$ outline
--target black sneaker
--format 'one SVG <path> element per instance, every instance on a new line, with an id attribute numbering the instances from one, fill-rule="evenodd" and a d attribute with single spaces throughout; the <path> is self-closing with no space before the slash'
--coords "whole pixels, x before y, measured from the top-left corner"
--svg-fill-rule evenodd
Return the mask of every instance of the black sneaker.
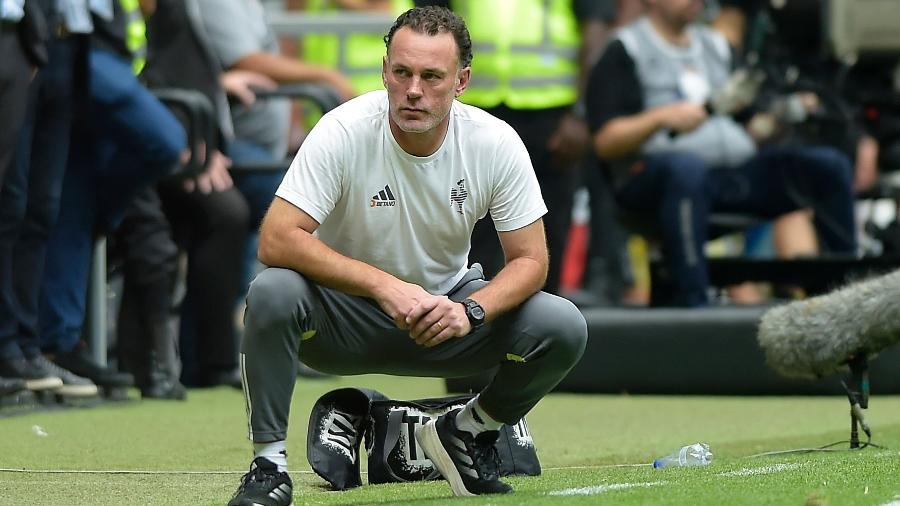
<path id="1" fill-rule="evenodd" d="M 182 401 L 187 399 L 187 392 L 184 386 L 178 380 L 153 380 L 150 384 L 140 387 L 141 396 L 143 399 L 176 400 Z"/>
<path id="2" fill-rule="evenodd" d="M 0 361 L 0 376 L 7 378 L 17 378 L 23 380 L 27 389 L 31 391 L 55 390 L 63 385 L 62 379 L 51 372 L 39 367 L 33 366 L 31 362 L 24 358 Z"/>
<path id="3" fill-rule="evenodd" d="M 293 506 L 292 489 L 292 480 L 286 472 L 279 472 L 275 463 L 263 457 L 256 457 L 251 464 L 249 472 L 244 475 L 240 486 L 227 506 Z"/>
<path id="4" fill-rule="evenodd" d="M 499 480 L 500 460 L 495 444 L 499 436 L 499 431 L 485 431 L 476 436 L 469 432 L 457 429 L 455 419 L 460 410 L 459 408 L 428 422 L 416 430 L 416 439 L 426 455 L 449 483 L 455 496 L 470 496 L 486 494 L 499 494 L 512 492 L 512 487 Z"/>
<path id="5" fill-rule="evenodd" d="M 98 364 L 86 356 L 81 350 L 76 348 L 76 349 L 66 353 L 57 353 L 52 357 L 52 361 L 61 367 L 77 375 L 88 379 L 98 386 L 111 388 L 124 387 L 130 387 L 134 385 L 134 377 L 129 373 L 120 372 L 108 367 Z"/>
<path id="6" fill-rule="evenodd" d="M 30 360 L 30 364 L 35 370 L 39 371 L 46 376 L 51 375 L 61 379 L 63 385 L 53 391 L 65 397 L 79 398 L 96 396 L 99 392 L 98 386 L 88 379 L 77 375 L 68 370 L 61 367 L 42 355 L 38 355 Z"/>
<path id="7" fill-rule="evenodd" d="M 2 396 L 18 392 L 27 389 L 25 380 L 18 378 L 6 378 L 0 377 L 0 396 Z"/>

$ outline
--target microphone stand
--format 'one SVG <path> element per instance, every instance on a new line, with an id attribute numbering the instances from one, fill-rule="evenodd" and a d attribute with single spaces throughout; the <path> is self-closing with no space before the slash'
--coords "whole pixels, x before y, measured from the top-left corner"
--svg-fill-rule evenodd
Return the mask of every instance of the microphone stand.
<path id="1" fill-rule="evenodd" d="M 847 381 L 841 380 L 842 385 L 847 394 L 850 405 L 851 423 L 850 448 L 856 449 L 861 448 L 857 428 L 861 427 L 869 439 L 871 439 L 871 430 L 864 418 L 864 410 L 868 408 L 869 390 L 868 363 L 867 354 L 863 351 L 852 357 L 848 362 L 850 373 L 847 379 L 850 383 L 848 387 Z"/>

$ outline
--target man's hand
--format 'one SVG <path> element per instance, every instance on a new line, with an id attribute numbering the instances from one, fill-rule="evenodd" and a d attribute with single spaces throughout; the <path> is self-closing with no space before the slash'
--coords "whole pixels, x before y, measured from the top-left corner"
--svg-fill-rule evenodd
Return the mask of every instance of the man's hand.
<path id="1" fill-rule="evenodd" d="M 671 131 L 679 133 L 689 132 L 697 128 L 708 119 L 708 114 L 703 105 L 690 102 L 681 102 L 659 107 L 662 125 Z"/>
<path id="2" fill-rule="evenodd" d="M 269 77 L 257 72 L 235 69 L 224 72 L 221 76 L 221 83 L 227 94 L 234 96 L 245 106 L 250 106 L 255 102 L 256 98 L 253 88 L 271 91 L 277 88 L 277 83 Z"/>
<path id="3" fill-rule="evenodd" d="M 228 170 L 232 163 L 231 160 L 219 151 L 216 151 L 212 154 L 210 162 L 205 171 L 194 178 L 183 180 L 183 189 L 188 193 L 198 190 L 203 194 L 208 194 L 212 192 L 220 192 L 232 187 L 233 183 Z"/>
<path id="4" fill-rule="evenodd" d="M 328 70 L 326 82 L 335 88 L 343 101 L 346 101 L 356 96 L 353 86 L 347 77 L 336 71 Z"/>
<path id="5" fill-rule="evenodd" d="M 563 116 L 557 128 L 550 137 L 547 144 L 548 149 L 554 153 L 554 165 L 559 169 L 570 169 L 584 156 L 590 146 L 590 135 L 586 123 L 569 112 Z"/>
<path id="6" fill-rule="evenodd" d="M 429 298 L 420 301 L 406 316 L 405 323 L 409 329 L 409 335 L 417 344 L 427 347 L 433 347 L 453 337 L 459 337 L 467 335 L 471 330 L 471 326 L 462 304 L 455 302 L 444 296 L 429 296 Z"/>
<path id="7" fill-rule="evenodd" d="M 389 285 L 382 288 L 374 297 L 376 301 L 384 312 L 392 318 L 398 328 L 404 329 L 408 329 L 409 325 L 406 322 L 406 318 L 409 312 L 422 300 L 429 298 L 434 297 L 420 286 L 415 284 L 405 282 L 392 277 L 393 281 Z"/>

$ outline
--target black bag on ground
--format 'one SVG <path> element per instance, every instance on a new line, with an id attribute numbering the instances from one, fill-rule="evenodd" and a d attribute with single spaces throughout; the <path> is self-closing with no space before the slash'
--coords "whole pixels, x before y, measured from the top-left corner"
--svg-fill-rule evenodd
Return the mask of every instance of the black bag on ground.
<path id="1" fill-rule="evenodd" d="M 359 466 L 359 443 L 365 438 L 368 457 L 368 484 L 439 479 L 440 475 L 418 446 L 414 436 L 416 428 L 453 409 L 464 406 L 473 396 L 469 395 L 408 401 L 390 399 L 375 390 L 346 388 L 325 393 L 314 405 L 310 419 L 307 446 L 308 459 L 314 471 L 339 491 L 361 485 Z M 541 472 L 539 460 L 525 418 L 513 426 L 504 425 L 501 429 L 497 447 L 501 462 L 500 476 L 519 475 L 537 476 Z"/>

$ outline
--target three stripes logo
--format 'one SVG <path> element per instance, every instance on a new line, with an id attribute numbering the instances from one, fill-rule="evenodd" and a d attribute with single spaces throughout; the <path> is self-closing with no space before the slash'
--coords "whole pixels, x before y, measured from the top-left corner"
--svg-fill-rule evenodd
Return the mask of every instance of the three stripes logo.
<path id="1" fill-rule="evenodd" d="M 529 429 L 524 417 L 520 419 L 520 421 L 511 427 L 513 435 L 513 438 L 516 444 L 522 447 L 533 447 L 534 443 Z"/>
<path id="2" fill-rule="evenodd" d="M 455 205 L 458 213 L 463 215 L 463 204 L 468 196 L 468 193 L 465 187 L 465 179 L 461 179 L 456 183 L 456 187 L 451 189 L 450 196 L 451 205 Z"/>
<path id="3" fill-rule="evenodd" d="M 457 465 L 458 471 L 476 479 L 478 478 L 478 472 L 473 461 L 466 448 L 465 444 L 460 438 L 452 434 L 448 438 L 448 444 L 446 449 L 448 453 L 452 453 L 451 457 Z"/>
<path id="4" fill-rule="evenodd" d="M 371 197 L 370 207 L 392 207 L 396 205 L 396 199 L 388 184 L 375 195 Z"/>
<path id="5" fill-rule="evenodd" d="M 272 499 L 276 501 L 276 504 L 286 504 L 291 503 L 292 493 L 292 488 L 285 483 L 283 483 L 268 493 L 268 496 Z"/>

